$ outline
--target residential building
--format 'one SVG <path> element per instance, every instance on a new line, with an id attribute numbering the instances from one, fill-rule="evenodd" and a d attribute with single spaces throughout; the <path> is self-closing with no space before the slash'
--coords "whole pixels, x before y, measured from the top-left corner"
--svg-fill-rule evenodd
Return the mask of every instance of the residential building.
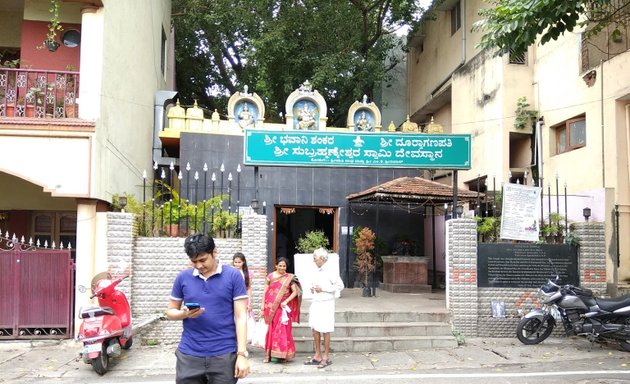
<path id="1" fill-rule="evenodd" d="M 114 196 L 128 194 L 142 197 L 143 170 L 151 170 L 154 144 L 154 125 L 162 122 L 160 100 L 173 96 L 174 78 L 170 0 L 109 1 L 105 0 L 6 0 L 0 6 L 0 51 L 4 65 L 0 70 L 0 231 L 50 247 L 71 247 L 76 266 L 76 285 L 88 287 L 94 273 L 108 269 L 105 260 L 107 246 L 103 212 L 109 210 Z M 49 50 L 44 43 L 54 17 L 49 10 L 57 6 L 61 29 L 55 29 L 56 51 Z M 87 303 L 90 293 L 75 291 L 77 306 Z"/>
<path id="2" fill-rule="evenodd" d="M 441 124 L 447 133 L 470 133 L 472 137 L 472 168 L 459 174 L 458 184 L 473 189 L 499 190 L 502 182 L 510 181 L 543 186 L 543 193 L 552 199 L 544 199 L 542 219 L 546 220 L 550 212 L 558 212 L 570 221 L 584 221 L 585 208 L 590 208 L 590 220 L 605 222 L 607 249 L 606 255 L 607 265 L 606 277 L 610 293 L 615 293 L 617 282 L 630 282 L 630 239 L 623 235 L 630 230 L 630 174 L 628 164 L 630 157 L 630 76 L 626 69 L 630 63 L 630 47 L 626 33 L 613 33 L 613 28 L 605 29 L 595 37 L 587 38 L 583 30 L 575 30 L 543 45 L 538 42 L 529 47 L 527 54 L 498 57 L 491 52 L 477 48 L 482 32 L 472 32 L 471 25 L 480 19 L 477 11 L 489 5 L 481 0 L 446 0 L 431 8 L 432 17 L 426 17 L 409 39 L 408 68 L 408 106 L 412 121 L 424 126 L 433 119 Z M 533 111 L 536 118 L 530 120 L 516 112 L 519 100 L 524 109 Z M 434 178 L 449 178 L 449 173 L 437 172 Z"/>

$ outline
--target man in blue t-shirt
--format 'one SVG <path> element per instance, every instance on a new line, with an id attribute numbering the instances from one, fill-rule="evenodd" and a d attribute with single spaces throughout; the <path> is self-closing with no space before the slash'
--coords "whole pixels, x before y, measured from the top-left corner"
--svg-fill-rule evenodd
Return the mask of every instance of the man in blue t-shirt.
<path id="1" fill-rule="evenodd" d="M 232 384 L 247 376 L 249 369 L 246 334 L 247 330 L 247 292 L 244 281 L 239 271 L 232 267 L 221 265 L 217 258 L 218 252 L 213 239 L 206 235 L 196 234 L 188 237 L 184 245 L 186 253 L 194 266 L 179 273 L 174 282 L 166 314 L 169 320 L 183 320 L 182 338 L 176 351 L 176 383 L 199 383 Z"/>

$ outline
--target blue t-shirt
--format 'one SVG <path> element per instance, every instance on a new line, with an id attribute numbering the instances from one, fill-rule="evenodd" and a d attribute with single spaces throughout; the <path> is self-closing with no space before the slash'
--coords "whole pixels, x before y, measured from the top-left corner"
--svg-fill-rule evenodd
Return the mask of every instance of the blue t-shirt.
<path id="1" fill-rule="evenodd" d="M 198 317 L 184 319 L 182 337 L 178 348 L 182 353 L 197 357 L 209 357 L 237 351 L 237 345 L 233 301 L 247 298 L 247 292 L 243 278 L 238 270 L 230 266 L 222 266 L 218 260 L 217 272 L 205 280 L 194 267 L 179 273 L 175 280 L 172 290 L 171 299 L 198 303 L 206 310 Z"/>

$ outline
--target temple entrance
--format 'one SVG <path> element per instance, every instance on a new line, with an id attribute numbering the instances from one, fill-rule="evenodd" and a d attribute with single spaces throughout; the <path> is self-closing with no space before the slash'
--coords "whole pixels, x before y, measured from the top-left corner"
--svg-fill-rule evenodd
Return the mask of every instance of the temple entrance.
<path id="1" fill-rule="evenodd" d="M 290 264 L 287 272 L 294 273 L 294 254 L 299 253 L 297 249 L 298 241 L 307 231 L 322 230 L 329 240 L 329 244 L 328 249 L 334 252 L 338 252 L 338 241 L 336 228 L 338 224 L 338 208 L 333 207 L 293 206 L 286 206 L 276 205 L 274 208 L 273 264 L 280 257 L 284 257 L 288 259 Z"/>

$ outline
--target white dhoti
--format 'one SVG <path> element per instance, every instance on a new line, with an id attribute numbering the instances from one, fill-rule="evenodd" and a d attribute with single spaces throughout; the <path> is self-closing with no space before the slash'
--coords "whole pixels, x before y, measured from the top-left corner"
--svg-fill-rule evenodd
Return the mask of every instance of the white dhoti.
<path id="1" fill-rule="evenodd" d="M 309 311 L 309 327 L 314 330 L 321 333 L 330 333 L 334 332 L 335 316 L 335 301 L 333 298 L 332 300 L 314 301 L 311 303 Z"/>

